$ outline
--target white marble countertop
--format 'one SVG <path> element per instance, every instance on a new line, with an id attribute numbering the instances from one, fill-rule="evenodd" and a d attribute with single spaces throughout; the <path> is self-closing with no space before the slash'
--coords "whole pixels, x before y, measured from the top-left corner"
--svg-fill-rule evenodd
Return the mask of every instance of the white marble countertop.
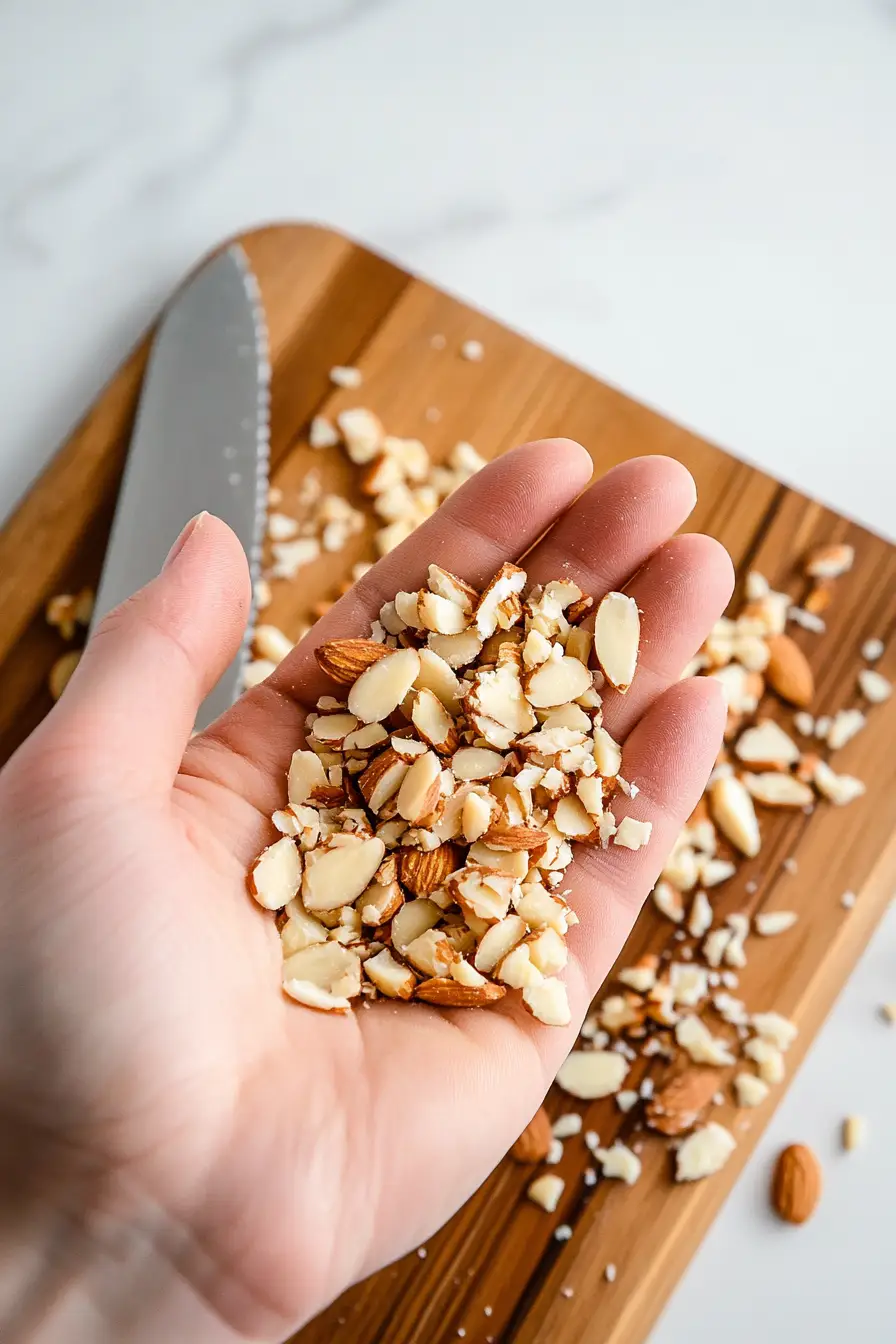
<path id="1" fill-rule="evenodd" d="M 0 367 L 0 517 L 11 508 L 187 267 L 219 237 L 274 217 L 327 220 L 380 247 L 733 450 L 892 536 L 894 525 L 896 386 L 892 356 L 896 305 L 896 3 L 892 0 L 648 0 L 637 7 L 587 0 L 167 0 L 123 6 L 116 0 L 5 0 L 0 11 L 0 275 L 8 334 Z M 874 1018 L 877 1003 L 896 998 L 896 918 L 882 928 L 656 1331 L 654 1344 L 842 1339 L 857 1326 L 871 1344 L 892 1338 L 891 1202 L 896 1186 L 894 1036 Z M 817 1219 L 798 1232 L 773 1224 L 765 1209 L 766 1170 L 776 1149 L 794 1137 L 816 1144 L 827 1165 L 827 1191 Z M 837 1152 L 836 1131 L 845 1111 L 865 1113 L 871 1130 L 866 1148 L 846 1158 Z"/>

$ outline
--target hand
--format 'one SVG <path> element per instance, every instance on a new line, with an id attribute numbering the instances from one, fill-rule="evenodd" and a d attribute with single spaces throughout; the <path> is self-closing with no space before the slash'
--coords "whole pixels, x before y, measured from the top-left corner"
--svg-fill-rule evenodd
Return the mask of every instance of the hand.
<path id="1" fill-rule="evenodd" d="M 568 441 L 552 441 L 511 452 L 465 485 L 413 537 L 369 572 L 280 667 L 201 736 L 188 740 L 197 706 L 236 652 L 249 608 L 249 580 L 241 548 L 222 522 L 202 514 L 178 541 L 159 577 L 103 621 L 60 703 L 0 775 L 0 1002 L 0 1152 L 0 1235 L 18 1249 L 0 1289 L 0 1335 L 7 1339 L 221 1340 L 282 1337 L 351 1283 L 423 1241 L 479 1185 L 532 1116 L 571 1045 L 591 999 L 620 949 L 680 827 L 697 802 L 719 747 L 725 713 L 717 684 L 677 678 L 728 601 L 733 578 L 726 552 L 707 536 L 672 536 L 694 507 L 695 485 L 682 465 L 657 456 L 622 464 L 578 498 L 592 471 L 586 452 Z M 312 647 L 326 638 L 366 633 L 382 602 L 397 590 L 419 587 L 434 560 L 476 584 L 532 546 L 524 563 L 533 582 L 567 574 L 594 597 L 626 584 L 642 610 L 642 656 L 631 692 L 605 696 L 606 725 L 624 742 L 624 769 L 641 791 L 625 809 L 654 823 L 646 850 L 584 850 L 568 872 L 581 924 L 570 933 L 567 981 L 574 1022 L 568 1030 L 545 1028 L 506 1001 L 493 1009 L 465 1011 L 381 1003 L 344 1017 L 314 1013 L 289 1002 L 279 990 L 279 942 L 272 919 L 246 896 L 246 866 L 274 834 L 268 817 L 284 799 L 285 773 L 308 707 L 331 686 L 316 665 Z"/>

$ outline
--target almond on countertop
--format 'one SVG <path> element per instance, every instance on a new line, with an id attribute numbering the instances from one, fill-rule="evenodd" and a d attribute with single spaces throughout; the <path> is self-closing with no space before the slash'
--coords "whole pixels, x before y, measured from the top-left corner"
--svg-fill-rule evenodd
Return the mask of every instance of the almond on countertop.
<path id="1" fill-rule="evenodd" d="M 774 1172 L 771 1191 L 772 1206 L 782 1220 L 795 1224 L 802 1224 L 812 1216 L 819 1202 L 822 1186 L 822 1172 L 820 1164 L 814 1152 L 806 1145 L 794 1144 L 783 1149 L 778 1158 Z"/>

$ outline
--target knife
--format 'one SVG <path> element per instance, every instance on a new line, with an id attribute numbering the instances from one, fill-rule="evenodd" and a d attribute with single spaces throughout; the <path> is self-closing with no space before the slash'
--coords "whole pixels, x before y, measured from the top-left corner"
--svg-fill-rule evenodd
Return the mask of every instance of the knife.
<path id="1" fill-rule="evenodd" d="M 182 526 L 204 509 L 222 518 L 235 532 L 246 551 L 254 584 L 259 572 L 268 487 L 270 373 L 266 328 L 258 285 L 242 247 L 233 245 L 206 263 L 174 298 L 163 315 L 153 342 L 98 592 L 92 625 L 156 575 Z M 200 707 L 195 726 L 203 729 L 238 697 L 248 649 L 248 632 L 239 653 Z"/>

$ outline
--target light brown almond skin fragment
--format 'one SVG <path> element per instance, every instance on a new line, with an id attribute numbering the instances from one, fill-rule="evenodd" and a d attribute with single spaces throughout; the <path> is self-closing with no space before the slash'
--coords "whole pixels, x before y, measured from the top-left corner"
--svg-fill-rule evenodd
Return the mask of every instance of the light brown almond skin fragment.
<path id="1" fill-rule="evenodd" d="M 766 679 L 776 693 L 787 702 L 799 708 L 807 708 L 813 701 L 815 690 L 813 673 L 804 653 L 791 637 L 785 634 L 770 636 L 767 641 L 770 657 L 765 672 Z"/>
<path id="2" fill-rule="evenodd" d="M 544 1160 L 551 1148 L 553 1137 L 551 1122 L 544 1108 L 540 1107 L 510 1150 L 510 1154 L 513 1160 L 522 1164 L 536 1163 Z"/>
<path id="3" fill-rule="evenodd" d="M 465 986 L 450 978 L 438 977 L 423 982 L 417 986 L 414 997 L 437 1006 L 462 1008 L 484 1006 L 491 1004 L 503 998 L 506 992 L 504 986 L 488 982 L 481 986 Z"/>
<path id="4" fill-rule="evenodd" d="M 547 843 L 548 837 L 547 833 L 539 829 L 517 826 L 498 826 L 489 828 L 481 838 L 485 844 L 497 849 L 515 852 L 524 850 L 529 851 L 540 849 Z"/>
<path id="5" fill-rule="evenodd" d="M 383 644 L 372 640 L 360 638 L 348 638 L 328 641 L 314 650 L 315 656 L 322 670 L 339 684 L 351 685 L 368 667 L 392 651 Z"/>
<path id="6" fill-rule="evenodd" d="M 403 886 L 418 897 L 428 896 L 443 884 L 448 875 L 460 867 L 462 862 L 459 851 L 455 845 L 447 843 L 427 852 L 411 848 L 403 848 L 398 852 L 399 879 Z"/>
<path id="7" fill-rule="evenodd" d="M 814 1152 L 807 1145 L 793 1144 L 782 1150 L 777 1161 L 772 1181 L 771 1200 L 773 1208 L 782 1220 L 795 1224 L 802 1224 L 812 1216 L 820 1199 L 822 1187 L 822 1169 Z"/>
<path id="8" fill-rule="evenodd" d="M 720 1084 L 718 1071 L 710 1069 L 689 1069 L 670 1079 L 648 1103 L 645 1114 L 647 1126 L 653 1130 L 668 1136 L 676 1136 L 689 1132 L 700 1118 L 700 1114 L 710 1103 Z"/>

